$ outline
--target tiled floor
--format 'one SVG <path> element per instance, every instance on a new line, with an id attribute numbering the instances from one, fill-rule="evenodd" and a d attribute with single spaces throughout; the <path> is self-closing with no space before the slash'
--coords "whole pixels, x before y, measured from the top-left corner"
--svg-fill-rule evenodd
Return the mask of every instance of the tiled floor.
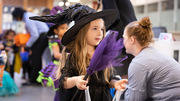
<path id="1" fill-rule="evenodd" d="M 55 90 L 54 92 L 52 88 L 51 88 L 39 86 L 21 86 L 19 89 L 19 93 L 15 95 L 0 97 L 0 101 L 53 101 L 54 96 L 55 94 Z"/>

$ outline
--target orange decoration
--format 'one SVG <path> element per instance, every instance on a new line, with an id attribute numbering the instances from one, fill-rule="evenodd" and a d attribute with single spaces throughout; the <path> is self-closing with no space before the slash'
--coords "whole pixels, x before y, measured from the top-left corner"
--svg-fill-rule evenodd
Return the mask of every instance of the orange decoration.
<path id="1" fill-rule="evenodd" d="M 29 33 L 25 34 L 20 33 L 16 35 L 15 38 L 15 44 L 18 46 L 25 45 L 28 41 L 30 37 L 30 34 Z"/>

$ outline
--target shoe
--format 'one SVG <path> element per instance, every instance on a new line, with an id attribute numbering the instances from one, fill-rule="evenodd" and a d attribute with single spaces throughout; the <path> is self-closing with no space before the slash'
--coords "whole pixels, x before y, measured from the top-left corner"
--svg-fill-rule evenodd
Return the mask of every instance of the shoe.
<path id="1" fill-rule="evenodd" d="M 30 82 L 25 82 L 21 84 L 23 85 L 21 86 L 29 86 L 33 84 Z"/>
<path id="2" fill-rule="evenodd" d="M 22 79 L 26 80 L 26 78 L 25 74 L 23 74 Z"/>

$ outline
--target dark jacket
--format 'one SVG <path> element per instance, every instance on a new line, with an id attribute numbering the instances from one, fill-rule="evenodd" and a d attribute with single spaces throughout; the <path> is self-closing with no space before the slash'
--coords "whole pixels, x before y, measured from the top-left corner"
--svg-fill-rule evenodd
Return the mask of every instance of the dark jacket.
<path id="1" fill-rule="evenodd" d="M 108 29 L 113 30 L 120 32 L 119 33 L 118 38 L 122 38 L 123 32 L 124 34 L 124 30 L 126 26 L 126 24 L 127 26 L 130 22 L 135 21 L 137 20 L 135 15 L 133 7 L 130 1 L 131 0 L 102 0 L 103 6 L 104 11 L 106 9 L 115 9 L 119 11 L 120 19 L 117 23 L 113 25 Z M 120 58 L 124 56 L 124 55 L 128 55 L 128 59 L 127 59 L 121 63 L 124 65 L 120 67 L 114 67 L 114 68 L 117 72 L 118 75 L 123 76 L 123 75 L 127 75 L 128 68 L 129 64 L 131 61 L 133 57 L 132 55 L 128 54 L 126 54 L 125 49 L 125 47 L 122 52 L 123 53 L 118 56 Z"/>

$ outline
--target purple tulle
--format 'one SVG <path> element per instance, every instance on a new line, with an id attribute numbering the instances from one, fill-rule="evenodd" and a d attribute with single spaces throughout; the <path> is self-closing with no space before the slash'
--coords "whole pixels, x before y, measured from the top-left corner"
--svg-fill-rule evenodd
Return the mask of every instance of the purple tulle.
<path id="1" fill-rule="evenodd" d="M 54 72 L 57 67 L 56 66 L 53 62 L 50 62 L 45 68 L 41 69 L 41 71 L 44 75 L 44 77 L 53 77 Z"/>
<path id="2" fill-rule="evenodd" d="M 56 77 L 55 72 L 57 71 L 58 67 L 52 62 L 50 62 L 45 68 L 41 69 L 42 74 L 43 72 L 43 77 L 49 78 L 50 77 L 51 77 L 53 81 L 54 81 Z M 45 87 L 47 83 L 47 80 L 46 79 L 42 79 L 42 82 Z M 58 88 L 58 81 L 55 81 L 54 83 L 54 87 L 57 88 Z"/>
<path id="3" fill-rule="evenodd" d="M 59 88 L 59 79 L 55 80 L 54 81 L 54 85 L 55 89 L 58 88 Z"/>
<path id="4" fill-rule="evenodd" d="M 87 68 L 87 74 L 91 75 L 95 71 L 99 71 L 104 69 L 108 67 L 114 63 L 114 65 L 121 65 L 121 61 L 122 61 L 128 57 L 121 58 L 117 60 L 119 60 L 119 62 L 113 62 L 116 57 L 120 54 L 121 54 L 122 50 L 124 46 L 123 43 L 123 39 L 121 38 L 118 40 L 116 40 L 118 35 L 118 32 L 116 31 L 109 31 L 108 35 L 106 36 L 98 46 L 96 49 L 94 54 L 90 62 L 89 68 Z"/>
<path id="5" fill-rule="evenodd" d="M 60 101 L 59 95 L 60 97 L 60 91 L 58 89 L 55 94 L 54 101 Z"/>

